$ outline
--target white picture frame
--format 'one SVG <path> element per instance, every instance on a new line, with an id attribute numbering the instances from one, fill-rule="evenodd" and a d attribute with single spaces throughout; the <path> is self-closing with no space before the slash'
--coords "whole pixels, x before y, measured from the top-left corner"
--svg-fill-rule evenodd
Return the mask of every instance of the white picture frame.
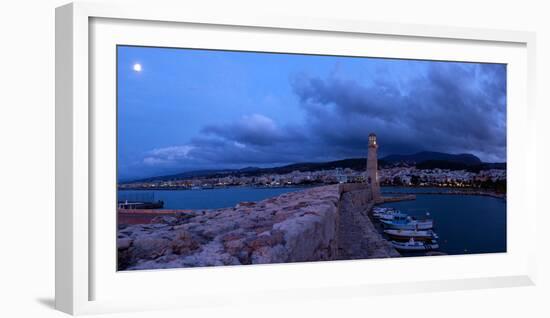
<path id="1" fill-rule="evenodd" d="M 74 3 L 56 9 L 56 308 L 67 313 L 78 314 L 206 305 L 214 299 L 216 303 L 231 303 L 245 295 L 248 301 L 277 301 L 358 295 L 375 295 L 419 291 L 436 291 L 531 285 L 535 282 L 536 253 L 533 246 L 515 247 L 535 237 L 535 194 L 524 190 L 536 186 L 534 98 L 535 34 L 528 32 L 492 30 L 356 21 L 302 19 L 280 16 L 217 15 L 211 12 L 192 12 L 184 4 L 152 8 L 146 5 L 119 6 L 112 2 L 108 4 Z M 480 255 L 383 261 L 373 260 L 233 267 L 132 273 L 105 273 L 96 262 L 113 256 L 97 245 L 111 244 L 92 237 L 97 227 L 114 228 L 90 212 L 102 202 L 95 202 L 92 198 L 100 170 L 112 164 L 98 162 L 96 153 L 104 151 L 96 147 L 96 140 L 116 139 L 111 128 L 99 133 L 95 128 L 99 119 L 109 121 L 110 114 L 93 108 L 94 103 L 104 98 L 107 104 L 112 102 L 112 94 L 97 96 L 91 93 L 96 87 L 93 76 L 98 76 L 112 84 L 115 70 L 100 68 L 113 60 L 91 46 L 109 46 L 127 35 L 134 43 L 151 44 L 152 35 L 145 31 L 152 23 L 155 27 L 158 44 L 170 44 L 178 26 L 208 27 L 214 34 L 225 28 L 252 30 L 256 33 L 271 32 L 283 37 L 293 33 L 315 34 L 315 38 L 348 37 L 382 37 L 381 41 L 394 41 L 397 47 L 405 42 L 411 47 L 411 57 L 438 58 L 424 54 L 416 40 L 424 41 L 430 45 L 449 45 L 456 49 L 454 53 L 447 51 L 451 59 L 506 62 L 515 67 L 510 79 L 512 87 L 509 110 L 508 146 L 509 202 L 509 233 L 516 241 L 504 255 Z M 137 302 L 131 293 L 132 281 L 139 280 L 144 289 L 155 289 L 149 276 L 162 283 L 190 273 L 199 278 L 206 273 L 212 278 L 200 290 L 198 280 L 187 280 L 192 288 L 194 283 L 199 292 L 184 294 L 168 290 L 174 297 L 168 298 L 157 292 L 156 298 L 149 295 Z M 406 267 L 419 268 L 430 266 L 429 261 L 444 269 L 420 273 L 417 279 L 408 280 L 397 274 L 393 280 L 382 274 L 379 279 L 368 275 L 360 279 L 351 275 L 363 269 L 400 272 Z M 342 278 L 318 279 L 331 272 L 352 273 Z M 510 47 L 510 58 L 498 58 L 500 47 Z M 473 49 L 470 57 L 462 47 L 477 47 L 485 44 L 494 48 Z M 142 35 L 132 34 L 132 23 L 141 24 Z M 276 283 L 278 277 L 293 277 L 287 282 Z M 485 51 L 495 56 L 485 59 L 480 55 Z M 318 51 L 324 48 L 314 46 L 302 49 Z M 96 28 L 97 21 L 106 21 L 106 25 Z M 103 279 L 102 288 L 96 286 L 97 279 Z M 113 30 L 124 31 L 110 38 Z M 453 269 L 461 269 L 464 273 L 450 273 Z M 505 264 L 491 269 L 490 264 Z M 226 42 L 220 48 L 231 49 Z M 376 55 L 392 54 L 381 51 Z M 523 211 L 521 218 L 517 217 L 519 211 Z M 299 291 L 308 289 L 307 295 Z M 237 289 L 236 282 L 242 283 Z"/>

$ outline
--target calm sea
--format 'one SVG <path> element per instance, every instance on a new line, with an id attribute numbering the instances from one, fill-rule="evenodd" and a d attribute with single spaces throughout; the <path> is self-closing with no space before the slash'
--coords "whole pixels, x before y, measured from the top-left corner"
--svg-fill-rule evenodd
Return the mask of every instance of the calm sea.
<path id="1" fill-rule="evenodd" d="M 440 251 L 450 254 L 489 253 L 506 252 L 506 200 L 486 196 L 462 195 L 422 194 L 422 193 L 441 189 L 387 187 L 382 189 L 382 192 L 417 192 L 416 200 L 384 204 L 383 206 L 396 208 L 413 216 L 425 216 L 428 211 L 435 224 L 435 230 L 439 236 Z M 227 207 L 232 207 L 242 201 L 258 201 L 288 192 L 304 190 L 302 187 L 262 188 L 244 187 L 230 187 L 230 188 L 195 190 L 168 190 L 146 191 L 154 194 L 155 200 L 164 200 L 166 209 L 211 209 Z M 140 194 L 144 191 L 121 190 L 118 194 L 125 195 Z"/>
<path id="2" fill-rule="evenodd" d="M 230 187 L 226 188 L 222 188 L 195 190 L 156 190 L 152 191 L 130 190 L 118 190 L 119 197 L 132 197 L 135 193 L 136 197 L 145 192 L 154 195 L 154 200 L 160 200 L 164 201 L 164 209 L 214 209 L 228 207 L 233 207 L 241 202 L 248 201 L 259 201 L 285 193 L 290 192 L 304 190 L 304 187 L 285 187 L 273 188 L 251 187 Z"/>
<path id="3" fill-rule="evenodd" d="M 440 250 L 448 254 L 490 253 L 501 252 L 506 252 L 506 200 L 487 196 L 463 195 L 422 194 L 422 192 L 440 190 L 441 189 L 427 189 L 395 188 L 382 188 L 382 192 L 416 192 L 416 200 L 383 204 L 384 207 L 393 207 L 413 216 L 425 216 L 427 211 L 434 222 L 435 230 L 439 237 Z"/>

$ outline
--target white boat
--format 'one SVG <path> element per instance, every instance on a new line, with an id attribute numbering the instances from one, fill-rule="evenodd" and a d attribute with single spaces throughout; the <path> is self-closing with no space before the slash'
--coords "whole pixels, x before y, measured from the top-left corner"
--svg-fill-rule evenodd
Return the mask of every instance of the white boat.
<path id="1" fill-rule="evenodd" d="M 393 208 L 378 207 L 374 207 L 372 211 L 373 211 L 374 214 L 379 213 L 386 213 L 394 211 L 397 211 Z"/>
<path id="2" fill-rule="evenodd" d="M 407 217 L 405 218 L 395 218 L 388 220 L 380 219 L 380 222 L 387 228 L 393 229 L 410 230 L 429 230 L 433 228 L 433 220 L 429 219 L 422 220 L 418 220 L 411 217 Z"/>
<path id="3" fill-rule="evenodd" d="M 427 241 L 439 238 L 435 232 L 431 230 L 412 230 L 392 229 L 388 229 L 383 231 L 391 238 L 397 240 L 408 240 L 412 238 L 418 241 Z"/>
<path id="4" fill-rule="evenodd" d="M 408 215 L 399 211 L 395 210 L 392 210 L 392 211 L 377 213 L 373 213 L 373 216 L 381 220 L 392 220 L 398 218 L 406 218 Z"/>
<path id="5" fill-rule="evenodd" d="M 439 249 L 439 246 L 435 240 L 428 242 L 415 241 L 412 237 L 408 242 L 401 242 L 393 241 L 391 242 L 394 248 L 398 250 L 405 251 L 429 251 Z"/>
<path id="6" fill-rule="evenodd" d="M 374 214 L 373 216 L 378 219 L 382 220 L 386 220 L 403 219 L 407 218 L 410 215 L 397 211 L 396 212 L 390 213 L 384 213 Z"/>

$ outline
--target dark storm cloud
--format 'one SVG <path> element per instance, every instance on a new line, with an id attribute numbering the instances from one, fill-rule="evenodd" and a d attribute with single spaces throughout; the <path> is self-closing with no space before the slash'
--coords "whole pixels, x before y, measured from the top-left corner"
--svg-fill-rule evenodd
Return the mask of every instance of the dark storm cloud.
<path id="1" fill-rule="evenodd" d="M 298 77 L 293 82 L 294 89 L 308 115 L 308 125 L 314 134 L 321 137 L 327 144 L 337 148 L 344 146 L 353 149 L 364 149 L 368 133 L 372 131 L 378 133 L 383 153 L 407 153 L 423 150 L 429 150 L 456 153 L 473 153 L 485 160 L 505 160 L 506 130 L 505 119 L 506 95 L 505 66 L 499 65 L 433 63 L 428 66 L 424 72 L 408 79 L 404 85 L 389 77 L 380 77 L 371 85 L 334 78 L 322 79 L 318 78 Z"/>
<path id="2" fill-rule="evenodd" d="M 263 115 L 257 114 L 245 116 L 235 122 L 208 125 L 201 130 L 207 135 L 212 135 L 235 141 L 244 144 L 250 144 L 259 146 L 274 145 L 287 139 L 288 139 L 286 132 L 280 129 L 273 120 Z"/>
<path id="3" fill-rule="evenodd" d="M 250 165 L 255 166 L 265 166 L 310 160 L 316 151 L 313 145 L 308 145 L 300 127 L 286 126 L 280 127 L 270 118 L 263 115 L 255 114 L 242 117 L 236 121 L 211 124 L 204 126 L 200 134 L 191 139 L 188 144 L 181 146 L 161 148 L 149 152 L 145 158 L 144 163 L 153 166 L 163 166 L 167 168 L 188 169 L 219 167 L 222 163 L 223 168 L 239 168 Z"/>
<path id="4" fill-rule="evenodd" d="M 380 70 L 374 79 L 364 83 L 335 76 L 323 78 L 304 75 L 294 76 L 290 84 L 303 114 L 303 118 L 281 124 L 263 114 L 251 114 L 229 122 L 214 122 L 204 126 L 200 133 L 185 145 L 151 150 L 143 162 L 150 165 L 162 165 L 182 169 L 188 168 L 263 166 L 309 161 L 322 161 L 365 156 L 369 133 L 374 132 L 378 135 L 380 146 L 380 155 L 395 154 L 405 154 L 425 150 L 455 153 L 472 153 L 487 161 L 506 161 L 506 70 L 504 65 L 425 62 L 414 71 L 409 70 L 403 74 Z"/>

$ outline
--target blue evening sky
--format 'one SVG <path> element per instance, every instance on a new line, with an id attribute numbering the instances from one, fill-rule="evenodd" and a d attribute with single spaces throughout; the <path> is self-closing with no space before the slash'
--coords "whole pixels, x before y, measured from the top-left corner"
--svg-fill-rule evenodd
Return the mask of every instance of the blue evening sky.
<path id="1" fill-rule="evenodd" d="M 427 150 L 474 154 L 486 161 L 505 161 L 506 127 L 506 69 L 505 65 L 283 54 L 118 46 L 118 159 L 119 179 L 130 179 L 202 169 L 239 168 L 250 166 L 270 166 L 307 161 L 321 161 L 366 156 L 366 136 L 371 130 L 379 135 L 380 155 Z M 134 71 L 135 64 L 141 65 L 141 71 Z"/>

